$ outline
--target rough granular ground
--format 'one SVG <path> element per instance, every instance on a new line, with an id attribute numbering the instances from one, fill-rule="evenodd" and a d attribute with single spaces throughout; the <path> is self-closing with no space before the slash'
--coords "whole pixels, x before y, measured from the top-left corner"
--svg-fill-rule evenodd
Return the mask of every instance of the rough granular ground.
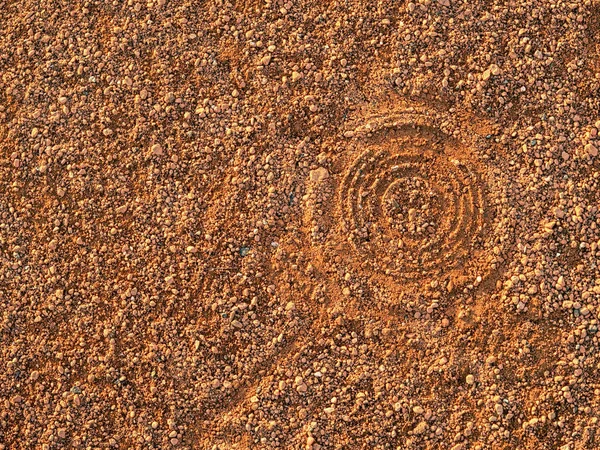
<path id="1" fill-rule="evenodd" d="M 600 9 L 599 0 L 324 0 L 191 1 L 187 0 L 0 0 L 0 450 L 25 449 L 403 449 L 442 450 L 527 449 L 591 450 L 600 448 L 600 360 L 597 334 L 600 309 Z"/>

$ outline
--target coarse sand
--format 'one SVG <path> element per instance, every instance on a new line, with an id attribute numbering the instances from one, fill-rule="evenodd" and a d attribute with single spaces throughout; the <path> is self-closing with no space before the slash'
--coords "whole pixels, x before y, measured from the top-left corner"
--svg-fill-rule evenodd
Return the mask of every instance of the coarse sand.
<path id="1" fill-rule="evenodd" d="M 600 448 L 600 345 L 597 337 L 600 306 L 600 0 L 254 0 L 226 2 L 219 0 L 0 0 L 0 449 L 193 449 L 592 450 Z"/>

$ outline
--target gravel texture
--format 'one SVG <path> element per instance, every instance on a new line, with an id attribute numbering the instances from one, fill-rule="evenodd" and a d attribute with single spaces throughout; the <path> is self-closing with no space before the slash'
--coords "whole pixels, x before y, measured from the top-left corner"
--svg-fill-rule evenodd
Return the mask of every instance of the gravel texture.
<path id="1" fill-rule="evenodd" d="M 206 1 L 0 0 L 0 449 L 434 449 L 447 450 L 520 449 L 590 450 L 600 448 L 600 360 L 597 334 L 600 309 L 600 2 L 593 0 Z"/>

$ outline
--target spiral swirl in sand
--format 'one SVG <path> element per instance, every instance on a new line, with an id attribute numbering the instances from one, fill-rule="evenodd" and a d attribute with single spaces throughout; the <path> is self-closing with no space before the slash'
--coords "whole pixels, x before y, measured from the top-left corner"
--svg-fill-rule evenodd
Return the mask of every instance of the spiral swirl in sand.
<path id="1" fill-rule="evenodd" d="M 345 133 L 345 145 L 339 148 L 338 171 L 320 182 L 309 184 L 308 207 L 305 223 L 310 226 L 313 245 L 326 256 L 323 262 L 327 265 L 349 265 L 368 275 L 390 276 L 398 282 L 428 283 L 448 276 L 477 283 L 501 264 L 503 251 L 510 240 L 510 227 L 514 225 L 514 206 L 509 204 L 507 190 L 511 183 L 503 175 L 502 167 L 485 163 L 475 149 L 477 138 L 441 116 L 422 110 L 410 109 L 404 112 L 388 111 L 361 119 Z"/>
<path id="2" fill-rule="evenodd" d="M 418 278 L 428 273 L 451 269 L 463 263 L 470 253 L 470 244 L 483 228 L 483 198 L 476 171 L 468 163 L 425 149 L 412 147 L 410 142 L 397 141 L 389 148 L 367 150 L 357 158 L 345 173 L 339 194 L 343 223 L 349 234 L 348 239 L 356 252 L 360 254 L 366 264 L 406 278 Z"/>

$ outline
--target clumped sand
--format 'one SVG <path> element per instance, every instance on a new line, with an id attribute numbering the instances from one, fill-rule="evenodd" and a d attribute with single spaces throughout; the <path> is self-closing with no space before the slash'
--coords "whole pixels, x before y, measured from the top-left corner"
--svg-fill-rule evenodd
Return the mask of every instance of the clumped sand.
<path id="1" fill-rule="evenodd" d="M 58 1 L 2 0 L 0 10 L 0 449 L 433 449 L 448 450 L 519 449 L 600 449 L 600 364 L 597 333 L 600 310 L 600 4 L 598 0 L 238 1 Z"/>

